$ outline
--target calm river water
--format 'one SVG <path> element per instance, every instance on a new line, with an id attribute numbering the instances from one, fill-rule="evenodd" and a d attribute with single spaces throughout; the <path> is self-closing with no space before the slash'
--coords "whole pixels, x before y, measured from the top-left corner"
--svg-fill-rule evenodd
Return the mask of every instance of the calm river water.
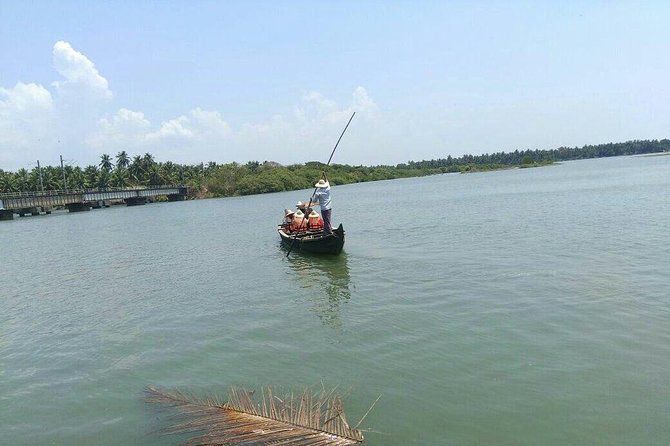
<path id="1" fill-rule="evenodd" d="M 84 213 L 22 218 L 0 223 L 0 443 L 10 445 L 171 445 L 179 439 L 155 434 L 165 420 L 143 402 L 143 390 L 148 384 L 196 392 L 224 394 L 231 383 L 254 387 L 267 384 L 295 390 L 310 385 L 340 386 L 352 426 L 381 393 L 381 399 L 364 422 L 367 445 L 554 445 L 669 444 L 670 429 L 670 156 L 640 156 L 570 162 L 550 167 L 388 181 L 334 187 L 334 222 L 343 222 L 348 235 L 344 253 L 336 258 L 284 256 L 275 228 L 284 208 L 306 199 L 311 191 L 104 209 Z"/>

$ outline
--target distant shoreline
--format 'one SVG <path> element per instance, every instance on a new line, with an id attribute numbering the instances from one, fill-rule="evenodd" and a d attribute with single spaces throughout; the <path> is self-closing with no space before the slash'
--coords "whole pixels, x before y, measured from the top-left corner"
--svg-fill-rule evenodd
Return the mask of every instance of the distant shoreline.
<path id="1" fill-rule="evenodd" d="M 250 161 L 245 164 L 234 162 L 220 164 L 213 162 L 190 165 L 156 161 L 151 153 L 133 156 L 124 151 L 120 152 L 114 157 L 108 154 L 101 155 L 99 164 L 86 166 L 44 166 L 10 172 L 0 170 L 0 193 L 17 193 L 39 191 L 101 189 L 164 185 L 183 185 L 189 188 L 189 198 L 229 197 L 308 189 L 325 174 L 332 184 L 339 185 L 384 180 L 425 176 L 443 173 L 460 173 L 481 172 L 519 168 L 543 167 L 564 161 L 632 155 L 670 155 L 670 139 L 657 140 L 641 140 L 576 147 L 562 147 L 550 150 L 515 150 L 511 152 L 496 152 L 479 155 L 466 155 L 419 161 L 409 161 L 395 165 L 357 166 L 336 163 L 328 165 L 313 160 L 302 164 L 283 165 L 273 161 Z"/>
<path id="2" fill-rule="evenodd" d="M 667 152 L 664 152 L 648 154 L 637 155 L 637 156 L 648 157 L 668 156 L 670 156 L 670 151 L 665 151 Z"/>

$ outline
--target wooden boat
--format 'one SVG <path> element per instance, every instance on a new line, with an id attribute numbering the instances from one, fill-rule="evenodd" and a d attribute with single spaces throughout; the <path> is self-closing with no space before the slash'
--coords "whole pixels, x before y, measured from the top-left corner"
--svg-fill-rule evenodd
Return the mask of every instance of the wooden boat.
<path id="1" fill-rule="evenodd" d="M 331 234 L 323 235 L 323 231 L 306 231 L 297 233 L 292 233 L 286 232 L 285 228 L 281 225 L 278 226 L 278 230 L 283 246 L 294 251 L 327 254 L 338 254 L 342 251 L 345 240 L 345 232 L 341 223 Z"/>

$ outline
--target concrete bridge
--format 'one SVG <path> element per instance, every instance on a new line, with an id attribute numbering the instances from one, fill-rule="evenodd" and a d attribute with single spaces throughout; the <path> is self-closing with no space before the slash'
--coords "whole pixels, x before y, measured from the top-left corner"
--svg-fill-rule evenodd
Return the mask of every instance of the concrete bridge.
<path id="1" fill-rule="evenodd" d="M 15 213 L 21 216 L 29 215 L 38 215 L 43 212 L 49 214 L 54 207 L 65 207 L 71 212 L 87 211 L 93 208 L 108 207 L 112 201 L 124 201 L 128 206 L 146 204 L 148 197 L 167 196 L 169 201 L 183 200 L 188 192 L 187 187 L 182 185 L 156 185 L 158 186 L 92 189 L 82 190 L 6 193 L 0 194 L 0 220 L 12 220 Z"/>

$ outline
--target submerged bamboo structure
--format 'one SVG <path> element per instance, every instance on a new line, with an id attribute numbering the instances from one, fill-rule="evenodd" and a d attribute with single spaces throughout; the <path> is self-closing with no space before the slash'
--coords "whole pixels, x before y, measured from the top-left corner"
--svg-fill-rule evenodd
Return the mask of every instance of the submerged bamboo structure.
<path id="1" fill-rule="evenodd" d="M 324 389 L 317 393 L 307 389 L 296 395 L 290 394 L 279 397 L 273 393 L 272 387 L 261 388 L 260 402 L 255 402 L 254 393 L 240 387 L 234 387 L 230 389 L 227 403 L 215 398 L 201 398 L 176 391 L 164 391 L 150 386 L 145 393 L 147 402 L 160 404 L 173 408 L 177 414 L 173 424 L 164 430 L 168 433 L 185 433 L 194 435 L 183 444 L 192 446 L 240 445 L 323 446 L 343 446 L 363 443 L 363 435 L 361 431 L 348 425 L 340 396 Z"/>

